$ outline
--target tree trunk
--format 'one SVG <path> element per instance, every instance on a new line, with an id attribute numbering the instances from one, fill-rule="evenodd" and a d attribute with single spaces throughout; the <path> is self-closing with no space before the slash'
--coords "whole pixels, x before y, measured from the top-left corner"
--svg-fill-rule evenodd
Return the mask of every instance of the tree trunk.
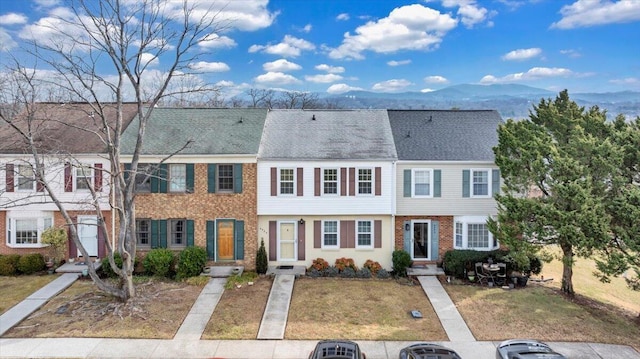
<path id="1" fill-rule="evenodd" d="M 574 263 L 572 248 L 572 244 L 562 244 L 561 247 L 563 252 L 563 256 L 562 260 L 563 264 L 563 270 L 561 290 L 568 295 L 573 296 L 574 292 L 572 280 L 573 269 L 573 261 Z"/>

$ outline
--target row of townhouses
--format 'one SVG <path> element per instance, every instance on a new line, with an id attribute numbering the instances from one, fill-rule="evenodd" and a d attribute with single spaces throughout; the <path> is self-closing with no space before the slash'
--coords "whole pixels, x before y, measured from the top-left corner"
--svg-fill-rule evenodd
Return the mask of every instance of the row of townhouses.
<path id="1" fill-rule="evenodd" d="M 491 148 L 497 144 L 497 128 L 502 121 L 497 111 L 383 110 L 285 110 L 186 108 L 154 108 L 148 125 L 140 159 L 141 167 L 161 163 L 155 176 L 136 175 L 137 249 L 143 252 L 160 246 L 176 250 L 193 245 L 206 248 L 210 261 L 255 267 L 255 258 L 260 242 L 264 241 L 270 265 L 309 265 L 318 256 L 332 263 L 339 257 L 353 258 L 359 266 L 370 258 L 390 270 L 393 250 L 405 248 L 416 262 L 435 262 L 451 249 L 491 250 L 498 247 L 484 221 L 498 212 L 493 195 L 500 190 L 500 175 Z M 81 199 L 88 198 L 89 185 L 103 195 L 100 200 L 104 219 L 112 229 L 115 224 L 109 205 L 109 177 L 99 169 L 109 167 L 104 144 L 97 136 L 79 136 L 69 129 L 69 125 L 85 129 L 95 125 L 87 107 L 49 104 L 46 124 L 51 163 L 47 163 L 45 175 L 62 202 L 76 203 L 71 211 L 83 244 L 92 256 L 103 257 L 105 239 L 95 228 L 96 216 Z M 34 179 L 32 158 L 21 142 L 11 141 L 11 128 L 0 126 L 0 232 L 0 253 L 47 252 L 39 240 L 44 229 L 65 224 L 57 210 Z M 129 169 L 138 129 L 134 107 L 125 107 L 126 126 L 122 143 L 122 168 Z M 69 257 L 78 255 L 77 249 L 70 243 Z M 74 156 L 75 162 L 62 160 L 62 154 Z"/>

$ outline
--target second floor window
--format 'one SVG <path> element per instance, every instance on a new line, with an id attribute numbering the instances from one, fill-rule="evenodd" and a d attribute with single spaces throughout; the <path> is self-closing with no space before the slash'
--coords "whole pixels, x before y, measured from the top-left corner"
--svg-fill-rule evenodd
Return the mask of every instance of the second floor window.
<path id="1" fill-rule="evenodd" d="M 489 196 L 489 170 L 472 170 L 472 196 Z"/>
<path id="2" fill-rule="evenodd" d="M 234 188 L 234 177 L 233 168 L 234 168 L 233 164 L 218 165 L 218 192 L 233 192 Z"/>
<path id="3" fill-rule="evenodd" d="M 152 166 L 149 164 L 139 164 L 137 173 L 135 175 L 135 192 L 151 192 L 151 176 L 147 173 Z"/>
<path id="4" fill-rule="evenodd" d="M 332 195 L 338 194 L 338 169 L 324 169 L 323 180 L 323 193 L 326 194 L 334 194 Z"/>
<path id="5" fill-rule="evenodd" d="M 283 195 L 294 195 L 294 169 L 280 169 L 279 193 Z"/>
<path id="6" fill-rule="evenodd" d="M 358 169 L 358 179 L 357 177 L 358 194 L 372 194 L 373 181 L 372 174 L 372 169 Z"/>
<path id="7" fill-rule="evenodd" d="M 23 191 L 31 191 L 35 190 L 35 175 L 32 166 L 24 164 L 17 166 L 16 177 L 16 181 L 18 190 Z"/>
<path id="8" fill-rule="evenodd" d="M 170 164 L 169 167 L 170 192 L 186 192 L 186 166 L 183 164 Z"/>
<path id="9" fill-rule="evenodd" d="M 431 190 L 431 170 L 415 169 L 413 172 L 413 177 L 414 175 L 413 182 L 414 187 L 413 190 L 413 196 L 418 197 L 428 197 L 432 195 Z"/>
<path id="10" fill-rule="evenodd" d="M 75 186 L 76 190 L 88 190 L 93 184 L 93 170 L 90 166 L 86 165 L 82 165 L 75 168 Z"/>

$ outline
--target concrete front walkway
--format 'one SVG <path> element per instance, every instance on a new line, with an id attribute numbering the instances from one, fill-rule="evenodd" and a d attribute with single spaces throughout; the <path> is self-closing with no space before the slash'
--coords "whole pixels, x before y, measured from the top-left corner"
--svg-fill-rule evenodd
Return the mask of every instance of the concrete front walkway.
<path id="1" fill-rule="evenodd" d="M 286 326 L 295 277 L 293 274 L 279 274 L 275 276 L 269 296 L 258 333 L 257 339 L 284 339 L 284 334 Z"/>
<path id="2" fill-rule="evenodd" d="M 452 301 L 444 289 L 436 276 L 417 276 L 418 279 L 424 291 L 432 305 L 450 341 L 459 341 L 466 342 L 475 341 L 474 337 Z"/>
<path id="3" fill-rule="evenodd" d="M 0 316 L 0 336 L 41 307 L 51 298 L 66 289 L 78 279 L 79 275 L 78 273 L 66 273 L 49 283 L 32 294 L 24 300 L 14 306 Z"/>
<path id="4" fill-rule="evenodd" d="M 208 283 L 203 289 L 173 339 L 180 340 L 188 339 L 193 340 L 199 340 L 217 305 L 224 291 L 224 286 L 228 278 L 214 278 L 210 279 Z"/>

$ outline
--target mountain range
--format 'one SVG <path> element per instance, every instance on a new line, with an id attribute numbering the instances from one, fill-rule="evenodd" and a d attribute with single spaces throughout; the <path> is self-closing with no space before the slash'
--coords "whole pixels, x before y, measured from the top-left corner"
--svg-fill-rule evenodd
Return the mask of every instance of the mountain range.
<path id="1" fill-rule="evenodd" d="M 514 84 L 494 84 L 490 85 L 460 84 L 429 92 L 382 93 L 363 91 L 352 91 L 337 95 L 327 95 L 320 97 L 325 101 L 334 103 L 341 108 L 376 108 L 399 109 L 496 109 L 503 118 L 524 118 L 529 116 L 529 112 L 542 98 L 553 99 L 557 96 L 555 92 L 529 86 Z M 628 91 L 620 92 L 594 93 L 569 93 L 570 98 L 581 106 L 588 108 L 594 106 L 605 109 L 610 119 L 621 113 L 629 118 L 640 116 L 640 92 Z"/>

